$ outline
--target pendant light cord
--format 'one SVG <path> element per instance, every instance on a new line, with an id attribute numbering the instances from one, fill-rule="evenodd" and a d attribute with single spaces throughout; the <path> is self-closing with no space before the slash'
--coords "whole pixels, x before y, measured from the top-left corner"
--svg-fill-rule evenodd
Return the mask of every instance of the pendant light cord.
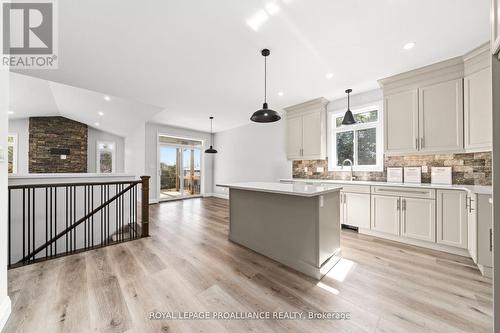
<path id="1" fill-rule="evenodd" d="M 266 104 L 267 102 L 267 56 L 264 56 L 265 62 L 265 78 L 264 87 L 265 89 L 264 94 L 264 99 Z"/>

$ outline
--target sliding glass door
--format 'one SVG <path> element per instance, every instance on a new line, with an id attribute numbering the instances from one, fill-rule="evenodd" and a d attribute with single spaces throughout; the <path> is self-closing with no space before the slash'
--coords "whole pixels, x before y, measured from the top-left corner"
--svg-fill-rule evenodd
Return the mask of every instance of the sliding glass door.
<path id="1" fill-rule="evenodd" d="M 185 147 L 160 144 L 159 158 L 160 164 L 160 200 L 167 200 L 178 199 L 200 195 L 201 175 L 201 149 L 194 147 Z"/>

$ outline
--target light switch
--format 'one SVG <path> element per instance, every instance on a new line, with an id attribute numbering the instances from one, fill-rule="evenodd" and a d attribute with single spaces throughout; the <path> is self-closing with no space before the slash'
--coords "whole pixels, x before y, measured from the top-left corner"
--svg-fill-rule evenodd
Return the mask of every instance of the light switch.
<path id="1" fill-rule="evenodd" d="M 308 172 L 308 167 L 304 167 L 304 172 Z"/>
<path id="2" fill-rule="evenodd" d="M 421 167 L 422 169 L 422 173 L 428 173 L 428 166 L 425 165 Z"/>
<path id="3" fill-rule="evenodd" d="M 317 167 L 316 170 L 316 172 L 321 173 L 325 172 L 324 171 L 324 167 Z"/>

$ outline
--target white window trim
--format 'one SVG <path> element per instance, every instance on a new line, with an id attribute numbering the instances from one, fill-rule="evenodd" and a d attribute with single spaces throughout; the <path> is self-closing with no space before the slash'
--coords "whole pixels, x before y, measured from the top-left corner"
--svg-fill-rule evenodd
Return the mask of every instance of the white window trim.
<path id="1" fill-rule="evenodd" d="M 334 110 L 327 112 L 327 133 L 328 161 L 329 159 L 328 168 L 329 171 L 346 171 L 350 170 L 349 165 L 343 168 L 337 165 L 336 139 L 335 135 L 339 132 L 346 132 L 351 131 L 354 129 L 363 129 L 377 127 L 377 161 L 376 165 L 370 166 L 365 166 L 353 165 L 353 171 L 379 172 L 383 171 L 384 140 L 383 101 L 376 102 L 350 108 L 353 114 L 363 113 L 369 111 L 378 110 L 378 120 L 375 122 L 361 124 L 342 127 L 337 128 L 335 121 L 336 118 L 345 114 L 346 109 Z"/>
<path id="2" fill-rule="evenodd" d="M 18 134 L 16 133 L 9 133 L 8 136 L 10 136 L 14 138 L 13 143 L 7 143 L 7 147 L 12 146 L 13 146 L 13 166 L 11 175 L 12 174 L 17 174 L 18 172 Z M 8 150 L 7 152 L 7 163 L 8 161 Z"/>
<path id="3" fill-rule="evenodd" d="M 112 172 L 110 173 L 116 173 L 116 144 L 115 142 L 101 141 L 97 141 L 96 146 L 96 173 L 102 173 L 100 167 L 100 150 L 99 146 L 102 145 L 112 145 L 114 149 L 107 149 L 112 151 Z"/>

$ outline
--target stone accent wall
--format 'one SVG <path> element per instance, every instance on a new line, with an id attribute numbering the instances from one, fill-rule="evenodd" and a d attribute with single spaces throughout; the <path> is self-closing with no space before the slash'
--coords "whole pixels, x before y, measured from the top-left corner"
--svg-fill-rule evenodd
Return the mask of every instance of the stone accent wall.
<path id="1" fill-rule="evenodd" d="M 87 163 L 88 129 L 87 125 L 62 117 L 33 117 L 29 119 L 29 173 L 87 173 Z M 51 155 L 48 150 L 52 148 L 68 148 L 70 152 L 66 159 L 61 159 L 59 155 Z"/>
<path id="2" fill-rule="evenodd" d="M 422 173 L 422 183 L 431 183 L 431 167 L 452 166 L 452 180 L 453 184 L 473 185 L 492 185 L 492 157 L 491 152 L 481 152 L 479 153 L 464 153 L 432 155 L 390 156 L 385 156 L 384 161 L 384 172 L 354 172 L 354 176 L 359 180 L 376 181 L 386 181 L 386 167 L 392 167 L 429 166 L 429 173 Z M 307 161 L 293 161 L 293 178 L 328 179 L 343 180 L 349 177 L 348 166 L 345 171 L 328 171 L 328 160 L 311 160 Z M 324 172 L 317 172 L 318 167 L 324 168 Z"/>

